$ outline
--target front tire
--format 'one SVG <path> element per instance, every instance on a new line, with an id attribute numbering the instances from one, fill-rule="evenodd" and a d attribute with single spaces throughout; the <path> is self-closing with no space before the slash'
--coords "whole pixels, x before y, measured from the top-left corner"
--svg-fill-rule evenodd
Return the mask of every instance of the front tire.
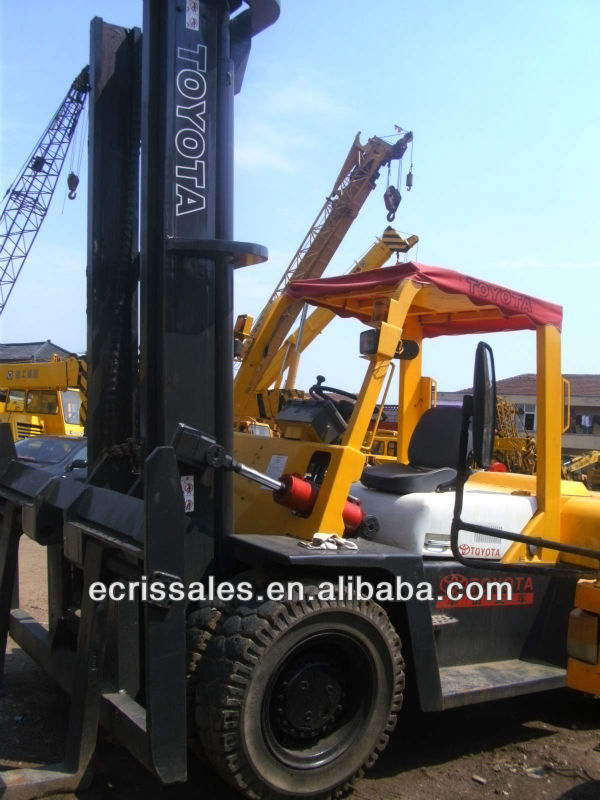
<path id="1" fill-rule="evenodd" d="M 202 655 L 195 684 L 195 731 L 207 759 L 228 782 L 254 800 L 277 800 L 294 796 L 317 798 L 339 797 L 351 789 L 366 768 L 372 765 L 386 745 L 402 704 L 404 672 L 400 641 L 385 611 L 374 602 L 343 599 L 323 601 L 315 599 L 231 605 L 221 608 L 219 618 Z"/>

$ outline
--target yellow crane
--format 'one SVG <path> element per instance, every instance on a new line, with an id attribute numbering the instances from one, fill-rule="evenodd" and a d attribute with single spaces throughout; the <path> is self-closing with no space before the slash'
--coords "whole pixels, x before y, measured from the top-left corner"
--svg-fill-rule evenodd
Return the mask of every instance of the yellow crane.
<path id="1" fill-rule="evenodd" d="M 281 402 L 297 395 L 295 382 L 299 360 L 302 353 L 327 326 L 336 317 L 335 313 L 323 308 L 317 308 L 310 315 L 303 317 L 297 329 L 286 338 L 279 348 L 268 360 L 268 364 L 264 370 L 257 378 L 254 392 L 241 394 L 241 382 L 236 384 L 236 404 L 235 409 L 237 418 L 249 415 L 263 419 L 273 419 L 279 409 Z M 347 274 L 370 271 L 382 267 L 393 255 L 407 252 L 418 243 L 418 236 L 412 235 L 405 238 L 389 225 L 369 249 L 351 267 Z M 254 356 L 261 357 L 251 345 L 248 351 L 247 361 L 249 366 Z M 238 338 L 243 330 L 246 318 L 238 321 Z M 284 388 L 280 388 L 285 374 L 286 378 Z M 244 373 L 250 374 L 250 366 Z"/>
<path id="2" fill-rule="evenodd" d="M 523 424 L 518 424 L 520 413 L 518 407 L 514 404 L 509 403 L 506 399 L 498 397 L 496 408 L 496 421 L 497 433 L 494 445 L 495 450 L 506 465 L 509 471 L 525 474 L 534 474 L 536 469 L 536 444 L 535 437 L 527 433 Z M 600 451 L 592 450 L 573 457 L 563 462 L 561 466 L 561 473 L 564 480 L 584 481 L 592 489 L 600 488 L 600 478 L 598 467 L 600 460 Z M 582 474 L 582 470 L 588 470 L 585 474 L 585 480 Z"/>
<path id="3" fill-rule="evenodd" d="M 0 363 L 0 422 L 9 422 L 14 440 L 39 435 L 83 435 L 85 419 L 85 399 L 87 372 L 85 360 L 72 355 L 63 359 L 54 354 L 50 362 Z"/>
<path id="4" fill-rule="evenodd" d="M 600 476 L 598 473 L 598 465 L 600 462 L 600 451 L 592 450 L 572 458 L 568 461 L 564 462 L 562 466 L 562 471 L 564 479 L 581 480 L 583 477 L 576 475 L 583 470 L 591 467 L 586 474 L 584 482 L 588 483 L 590 489 L 600 489 Z"/>
<path id="5" fill-rule="evenodd" d="M 237 419 L 249 413 L 248 404 L 260 384 L 264 385 L 263 376 L 269 368 L 302 310 L 303 302 L 294 302 L 271 326 L 271 320 L 278 299 L 292 280 L 321 277 L 356 216 L 375 185 L 380 169 L 393 160 L 402 158 L 414 135 L 407 131 L 393 145 L 378 137 L 371 137 L 364 146 L 357 134 L 333 186 L 323 206 L 259 316 L 254 322 L 247 316 L 239 319 L 236 327 L 237 337 L 241 345 L 239 354 L 240 364 L 234 383 L 234 414 Z M 258 351 L 255 345 L 259 335 L 267 326 L 272 332 L 268 342 Z"/>
<path id="6" fill-rule="evenodd" d="M 497 425 L 497 433 L 494 446 L 509 471 L 527 474 L 534 474 L 536 466 L 536 447 L 535 438 L 526 432 L 524 425 L 518 425 L 519 411 L 517 406 L 508 402 L 505 398 L 499 397 L 496 405 Z"/>

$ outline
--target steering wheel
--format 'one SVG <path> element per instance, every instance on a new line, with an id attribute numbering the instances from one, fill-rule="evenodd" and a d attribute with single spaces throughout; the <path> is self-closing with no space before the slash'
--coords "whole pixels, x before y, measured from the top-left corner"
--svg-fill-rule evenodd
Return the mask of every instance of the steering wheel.
<path id="1" fill-rule="evenodd" d="M 335 401 L 331 398 L 326 396 L 324 392 L 333 392 L 337 394 L 341 394 L 355 400 L 357 396 L 344 390 L 339 390 L 335 388 L 323 385 L 325 377 L 321 375 L 317 375 L 317 383 L 310 387 L 309 393 L 314 400 L 328 404 L 332 409 L 344 431 L 347 427 L 347 422 L 352 412 L 353 403 L 348 412 L 348 407 L 351 404 L 346 401 Z"/>
<path id="2" fill-rule="evenodd" d="M 345 390 L 333 387 L 323 385 L 325 380 L 325 377 L 321 375 L 317 375 L 317 383 L 312 386 L 309 390 L 309 392 L 314 399 L 327 399 L 323 393 L 324 392 L 332 392 L 349 398 L 356 401 L 357 397 L 357 394 L 349 392 Z"/>
<path id="3" fill-rule="evenodd" d="M 346 428 L 353 411 L 355 403 L 358 398 L 358 394 L 341 389 L 324 385 L 325 377 L 321 375 L 317 375 L 317 383 L 312 386 L 309 390 L 310 395 L 315 399 L 320 401 L 329 403 L 341 418 Z M 350 402 L 343 400 L 334 400 L 324 394 L 326 392 L 334 393 L 355 402 Z M 379 412 L 379 405 L 374 410 L 374 418 Z M 385 420 L 386 416 L 383 411 L 380 419 Z"/>

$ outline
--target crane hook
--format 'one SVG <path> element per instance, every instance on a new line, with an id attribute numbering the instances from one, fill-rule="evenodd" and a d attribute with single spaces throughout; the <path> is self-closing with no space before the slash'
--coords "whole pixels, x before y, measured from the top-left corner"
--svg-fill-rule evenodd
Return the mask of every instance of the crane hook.
<path id="1" fill-rule="evenodd" d="M 387 218 L 389 222 L 393 221 L 397 210 L 401 201 L 401 195 L 398 189 L 392 185 L 389 185 L 384 192 L 384 200 L 385 206 L 388 211 Z"/>
<path id="2" fill-rule="evenodd" d="M 69 199 L 73 200 L 76 196 L 76 192 L 79 182 L 79 178 L 74 172 L 70 172 L 67 178 L 67 183 L 69 191 L 68 195 Z"/>

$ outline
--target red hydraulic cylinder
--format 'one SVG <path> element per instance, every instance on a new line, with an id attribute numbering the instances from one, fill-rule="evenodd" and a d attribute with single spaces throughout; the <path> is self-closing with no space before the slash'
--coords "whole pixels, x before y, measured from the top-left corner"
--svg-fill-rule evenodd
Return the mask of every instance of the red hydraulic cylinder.
<path id="1" fill-rule="evenodd" d="M 307 517 L 312 512 L 318 495 L 319 489 L 316 485 L 305 479 L 300 475 L 295 473 L 283 475 L 280 479 L 282 488 L 274 491 L 273 496 L 276 502 L 288 508 L 300 516 Z M 362 522 L 365 515 L 359 502 L 353 499 L 348 499 L 344 506 L 342 514 L 346 533 L 352 533 L 356 531 Z"/>

